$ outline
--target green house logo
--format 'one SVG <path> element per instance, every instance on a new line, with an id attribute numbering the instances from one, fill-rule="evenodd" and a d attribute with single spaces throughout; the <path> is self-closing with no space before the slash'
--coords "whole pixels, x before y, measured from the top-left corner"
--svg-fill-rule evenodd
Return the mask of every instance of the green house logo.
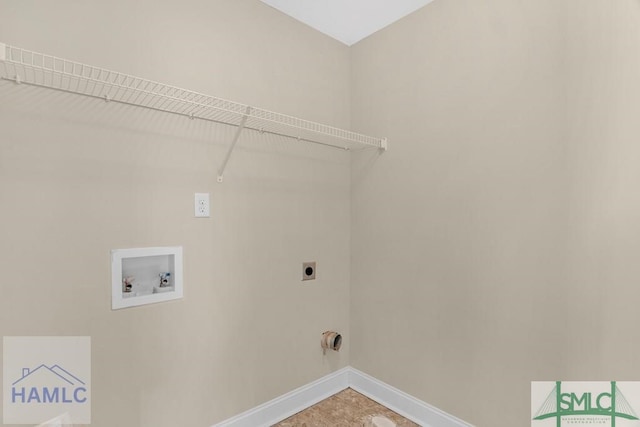
<path id="1" fill-rule="evenodd" d="M 573 425 L 603 425 L 616 427 L 616 419 L 633 420 L 639 420 L 633 408 L 617 385 L 616 381 L 605 383 L 607 386 L 596 391 L 592 388 L 585 387 L 583 392 L 573 387 L 567 391 L 563 391 L 561 381 L 557 381 L 545 400 L 533 417 L 533 421 L 539 421 L 551 419 L 555 419 L 557 427 L 561 427 L 564 420 Z"/>

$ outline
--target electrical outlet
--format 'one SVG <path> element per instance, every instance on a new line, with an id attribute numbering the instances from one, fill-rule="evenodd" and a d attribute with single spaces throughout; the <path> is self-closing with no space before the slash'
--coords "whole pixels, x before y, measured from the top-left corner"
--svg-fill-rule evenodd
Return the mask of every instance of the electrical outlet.
<path id="1" fill-rule="evenodd" d="M 315 280 L 316 276 L 316 262 L 304 262 L 302 266 L 303 271 L 302 278 L 303 281 L 310 280 Z"/>
<path id="2" fill-rule="evenodd" d="M 209 193 L 195 193 L 195 217 L 210 217 L 210 198 Z"/>

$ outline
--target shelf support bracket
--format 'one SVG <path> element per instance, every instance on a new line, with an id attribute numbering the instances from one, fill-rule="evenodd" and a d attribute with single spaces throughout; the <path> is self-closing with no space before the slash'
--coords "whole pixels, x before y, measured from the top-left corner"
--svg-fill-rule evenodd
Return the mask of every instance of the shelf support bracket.
<path id="1" fill-rule="evenodd" d="M 244 129 L 248 118 L 251 112 L 251 107 L 247 105 L 246 110 L 238 127 L 231 143 L 225 157 L 223 162 L 218 170 L 217 182 L 222 184 L 223 180 L 224 171 L 233 151 L 238 140 L 240 135 Z"/>

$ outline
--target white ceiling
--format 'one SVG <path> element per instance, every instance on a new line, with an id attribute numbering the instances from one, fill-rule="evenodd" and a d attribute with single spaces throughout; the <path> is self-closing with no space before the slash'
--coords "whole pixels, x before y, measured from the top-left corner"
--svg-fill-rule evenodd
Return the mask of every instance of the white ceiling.
<path id="1" fill-rule="evenodd" d="M 373 33 L 387 26 L 431 2 L 433 0 L 260 0 L 286 14 L 350 46 Z"/>

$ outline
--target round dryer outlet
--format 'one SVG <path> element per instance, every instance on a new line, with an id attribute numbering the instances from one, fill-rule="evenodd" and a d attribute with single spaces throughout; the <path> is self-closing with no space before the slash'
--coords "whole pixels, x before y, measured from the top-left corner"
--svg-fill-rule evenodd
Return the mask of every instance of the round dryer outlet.
<path id="1" fill-rule="evenodd" d="M 310 280 L 315 280 L 316 276 L 316 262 L 304 262 L 302 268 L 302 279 L 303 281 Z"/>

